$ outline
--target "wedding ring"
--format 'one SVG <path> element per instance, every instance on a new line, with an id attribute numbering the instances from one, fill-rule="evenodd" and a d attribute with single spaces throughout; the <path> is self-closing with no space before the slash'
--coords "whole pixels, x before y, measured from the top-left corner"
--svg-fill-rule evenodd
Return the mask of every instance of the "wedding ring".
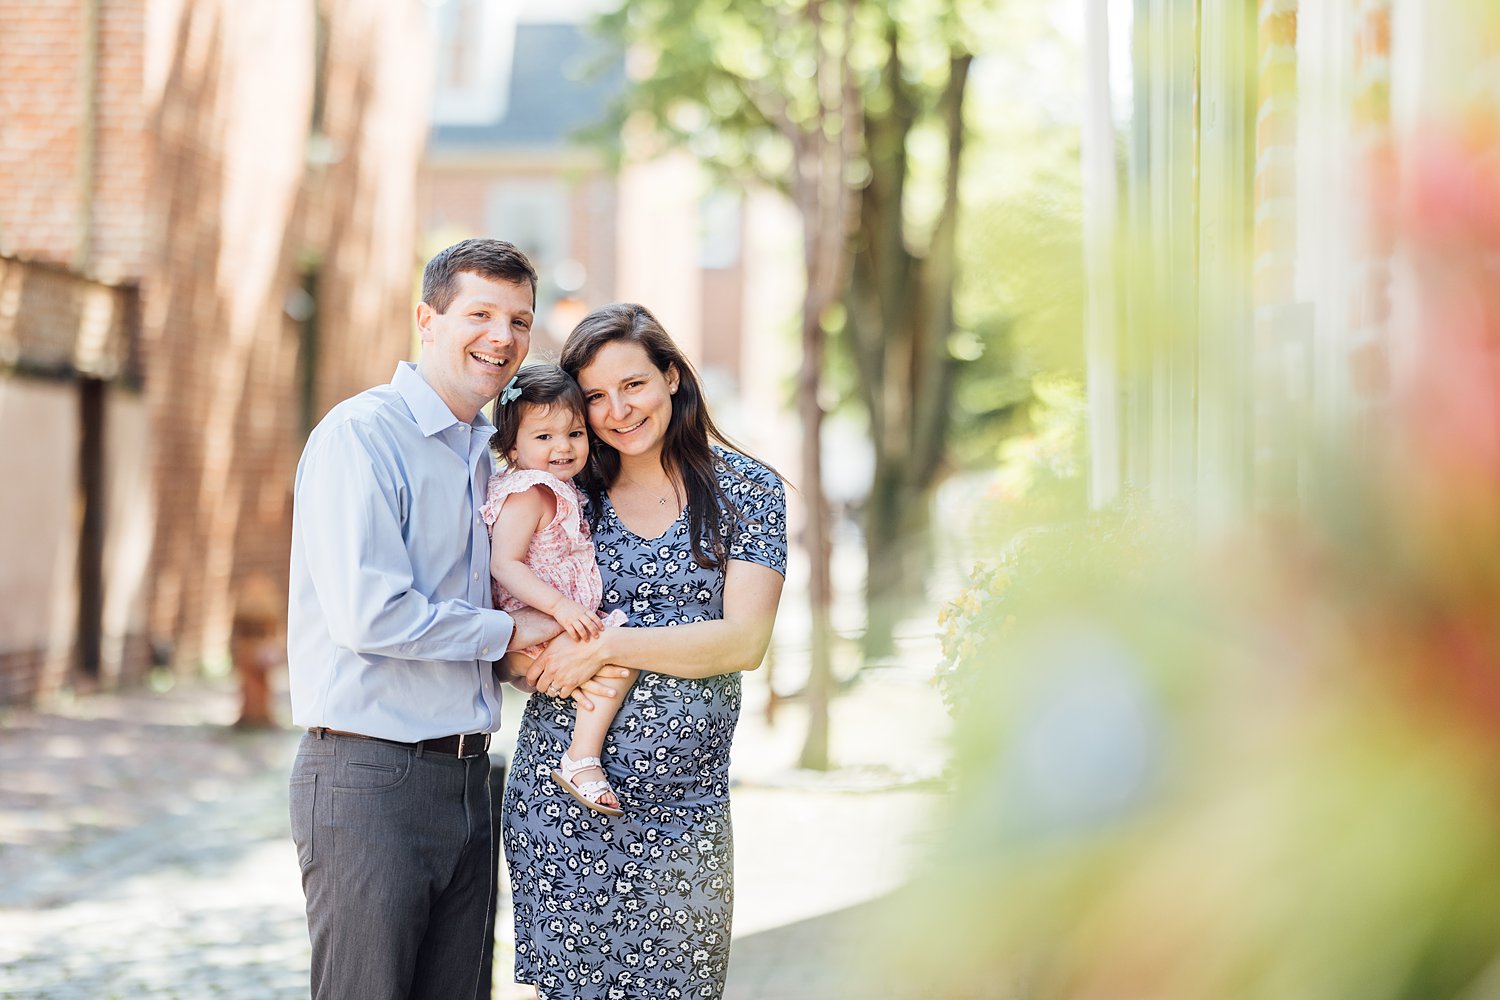
<path id="1" fill-rule="evenodd" d="M 553 686 L 548 689 L 549 696 L 556 697 L 560 694 L 560 690 L 557 686 Z"/>

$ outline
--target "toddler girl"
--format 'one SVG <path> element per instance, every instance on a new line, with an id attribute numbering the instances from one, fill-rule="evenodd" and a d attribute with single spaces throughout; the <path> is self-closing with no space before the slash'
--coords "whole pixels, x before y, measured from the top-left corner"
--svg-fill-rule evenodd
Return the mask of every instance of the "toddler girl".
<path id="1" fill-rule="evenodd" d="M 571 482 L 588 460 L 589 448 L 583 396 L 575 381 L 555 365 L 533 365 L 521 369 L 502 392 L 494 407 L 495 435 L 491 444 L 507 465 L 491 478 L 481 514 L 491 530 L 491 571 L 496 607 L 509 611 L 529 606 L 552 616 L 574 639 L 585 640 L 598 635 L 602 626 L 624 624 L 625 616 L 617 610 L 601 621 L 597 613 L 603 589 L 589 527 L 580 509 L 580 494 Z M 594 709 L 579 706 L 572 741 L 551 776 L 572 796 L 592 810 L 611 816 L 624 815 L 617 797 L 607 781 L 600 760 L 606 733 L 636 672 L 617 687 L 621 693 L 607 699 L 593 694 Z M 520 652 L 534 659 L 545 646 L 539 645 Z"/>

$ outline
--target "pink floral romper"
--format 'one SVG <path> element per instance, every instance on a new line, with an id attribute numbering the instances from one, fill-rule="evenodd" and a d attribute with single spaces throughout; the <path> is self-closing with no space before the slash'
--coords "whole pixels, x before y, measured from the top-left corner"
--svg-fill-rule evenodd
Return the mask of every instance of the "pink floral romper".
<path id="1" fill-rule="evenodd" d="M 486 500 L 479 512 L 492 533 L 495 522 L 506 499 L 539 484 L 551 489 L 556 499 L 556 514 L 551 522 L 533 535 L 524 562 L 540 580 L 585 607 L 597 610 L 601 604 L 603 588 L 590 529 L 580 510 L 580 496 L 575 486 L 544 471 L 507 468 L 493 475 L 488 484 Z M 493 578 L 491 582 L 495 605 L 500 610 L 513 611 L 527 606 L 508 593 Z M 617 626 L 625 623 L 627 617 L 617 608 L 604 619 L 604 626 Z M 534 659 L 545 647 L 545 643 L 519 651 Z"/>

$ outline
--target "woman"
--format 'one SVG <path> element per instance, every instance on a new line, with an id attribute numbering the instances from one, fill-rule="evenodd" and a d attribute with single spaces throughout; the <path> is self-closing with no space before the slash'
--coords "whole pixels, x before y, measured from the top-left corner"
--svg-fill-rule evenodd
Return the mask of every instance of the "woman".
<path id="1" fill-rule="evenodd" d="M 505 799 L 504 847 L 510 868 L 516 923 L 516 979 L 537 985 L 541 1000 L 721 997 L 726 978 L 732 908 L 732 840 L 728 796 L 728 754 L 741 703 L 740 672 L 757 667 L 769 642 L 786 567 L 785 499 L 781 481 L 768 467 L 727 448 L 706 410 L 697 374 L 651 313 L 639 305 L 617 304 L 593 312 L 579 324 L 565 343 L 561 366 L 578 380 L 587 402 L 592 454 L 588 470 L 576 478 L 585 491 L 605 592 L 601 612 L 622 609 L 630 623 L 584 643 L 560 635 L 533 664 L 527 680 L 537 690 L 524 711 Z M 568 744 L 576 712 L 571 692 L 603 669 L 610 678 L 619 666 L 641 671 L 608 733 L 603 766 L 626 814 L 618 819 L 593 813 L 569 797 L 551 777 L 551 768 Z"/>

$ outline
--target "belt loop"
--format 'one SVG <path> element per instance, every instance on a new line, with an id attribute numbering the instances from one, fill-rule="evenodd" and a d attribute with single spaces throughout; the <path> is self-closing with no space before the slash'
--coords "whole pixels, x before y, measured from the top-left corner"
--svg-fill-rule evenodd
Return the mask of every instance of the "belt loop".
<path id="1" fill-rule="evenodd" d="M 418 741 L 415 746 L 416 748 L 416 755 L 418 759 L 423 758 L 425 753 L 425 741 Z"/>
<path id="2" fill-rule="evenodd" d="M 311 731 L 319 741 L 325 738 L 326 732 L 326 728 L 322 727 L 314 727 Z"/>
<path id="3" fill-rule="evenodd" d="M 466 735 L 462 734 L 458 736 L 457 751 L 456 756 L 461 759 L 466 755 L 464 755 Z"/>

